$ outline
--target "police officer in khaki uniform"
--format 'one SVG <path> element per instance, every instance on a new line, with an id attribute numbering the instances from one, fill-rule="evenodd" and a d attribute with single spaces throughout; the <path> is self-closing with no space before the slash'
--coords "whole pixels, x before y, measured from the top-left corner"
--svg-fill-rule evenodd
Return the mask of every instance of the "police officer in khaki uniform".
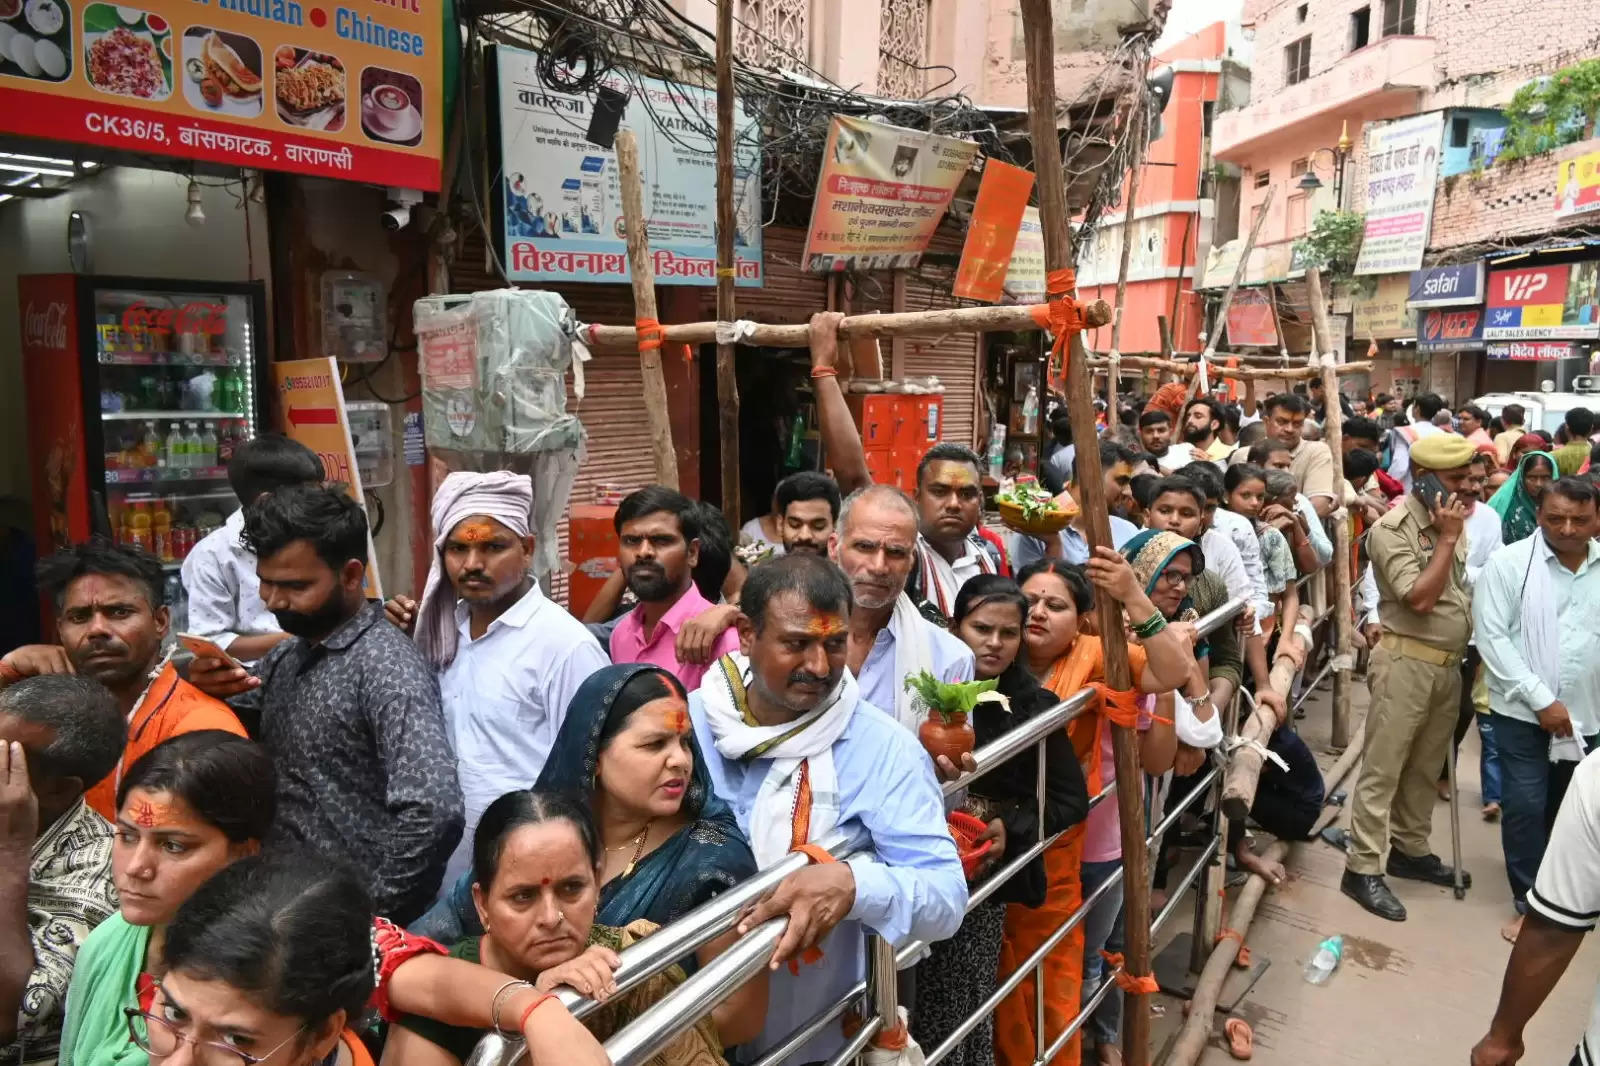
<path id="1" fill-rule="evenodd" d="M 1382 636 L 1372 654 L 1368 674 L 1371 697 L 1363 763 L 1354 798 L 1349 853 L 1340 888 L 1369 911 L 1390 921 L 1405 921 L 1406 911 L 1381 874 L 1446 886 L 1453 885 L 1452 869 L 1429 849 L 1438 768 L 1447 759 L 1459 703 L 1461 662 L 1471 631 L 1471 601 L 1464 570 L 1468 547 L 1464 527 L 1468 506 L 1457 494 L 1467 477 L 1475 447 L 1460 435 L 1441 433 L 1419 439 L 1411 448 L 1411 464 L 1418 469 L 1417 487 L 1370 529 L 1367 545 L 1379 589 Z M 1381 865 L 1386 845 L 1391 845 L 1386 865 Z"/>

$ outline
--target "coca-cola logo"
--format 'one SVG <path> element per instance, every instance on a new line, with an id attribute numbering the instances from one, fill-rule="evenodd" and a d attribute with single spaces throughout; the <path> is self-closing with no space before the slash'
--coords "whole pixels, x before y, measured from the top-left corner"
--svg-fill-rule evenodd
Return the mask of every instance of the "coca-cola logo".
<path id="1" fill-rule="evenodd" d="M 227 328 L 225 305 L 199 301 L 188 303 L 178 308 L 152 308 L 140 301 L 130 306 L 123 315 L 123 328 L 127 330 L 142 329 L 149 333 L 168 334 L 188 334 L 201 333 L 217 335 L 225 333 Z"/>
<path id="2" fill-rule="evenodd" d="M 23 339 L 25 346 L 60 351 L 68 351 L 67 331 L 68 303 L 57 301 L 40 306 L 30 301 L 25 305 Z"/>

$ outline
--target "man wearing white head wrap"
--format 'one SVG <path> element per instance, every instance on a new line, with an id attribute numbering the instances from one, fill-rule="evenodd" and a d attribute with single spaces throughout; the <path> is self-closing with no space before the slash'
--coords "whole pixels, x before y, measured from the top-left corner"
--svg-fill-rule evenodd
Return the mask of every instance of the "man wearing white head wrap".
<path id="1" fill-rule="evenodd" d="M 528 572 L 535 541 L 529 531 L 533 499 L 532 480 L 521 474 L 455 472 L 446 477 L 431 506 L 436 549 L 420 605 L 398 598 L 388 604 L 389 617 L 406 628 L 414 623 L 419 651 L 438 670 L 445 719 L 451 734 L 466 811 L 465 832 L 447 868 L 444 884 L 450 887 L 469 864 L 471 843 L 478 819 L 489 803 L 508 791 L 530 787 L 542 769 L 574 692 L 592 673 L 610 663 L 602 648 L 580 622 L 546 597 Z"/>

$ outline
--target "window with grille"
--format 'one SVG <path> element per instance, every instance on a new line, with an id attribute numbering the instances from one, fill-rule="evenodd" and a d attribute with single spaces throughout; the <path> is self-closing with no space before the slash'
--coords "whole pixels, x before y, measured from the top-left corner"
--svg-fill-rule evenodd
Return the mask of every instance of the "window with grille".
<path id="1" fill-rule="evenodd" d="M 1406 36 L 1415 35 L 1416 9 L 1416 0 L 1384 0 L 1382 36 L 1386 37 L 1398 35 Z"/>
<path id="2" fill-rule="evenodd" d="M 810 29 L 809 20 L 811 0 L 735 0 L 734 45 L 737 56 L 752 66 L 790 68 L 810 63 Z"/>
<path id="3" fill-rule="evenodd" d="M 1309 170 L 1309 158 L 1303 157 L 1292 161 L 1290 169 L 1290 179 L 1292 180 L 1300 177 Z"/>
<path id="4" fill-rule="evenodd" d="M 1262 189 L 1268 187 L 1271 182 L 1271 170 L 1259 170 L 1254 173 L 1253 178 L 1253 187 L 1257 189 Z"/>
<path id="5" fill-rule="evenodd" d="M 1285 86 L 1292 86 L 1309 79 L 1311 39 L 1309 35 L 1293 42 L 1285 47 Z"/>
<path id="6" fill-rule="evenodd" d="M 931 0 L 880 0 L 880 48 L 877 92 L 890 98 L 918 99 L 926 92 L 926 72 Z"/>
<path id="7" fill-rule="evenodd" d="M 1370 41 L 1371 6 L 1365 6 L 1351 13 L 1350 18 L 1350 30 L 1349 51 L 1354 51 L 1366 46 Z"/>

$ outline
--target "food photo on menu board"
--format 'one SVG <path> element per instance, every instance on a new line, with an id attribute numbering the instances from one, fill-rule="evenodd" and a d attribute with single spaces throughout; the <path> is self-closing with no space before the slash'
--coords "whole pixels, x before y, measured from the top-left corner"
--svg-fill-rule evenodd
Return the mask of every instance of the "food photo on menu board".
<path id="1" fill-rule="evenodd" d="M 173 44 L 171 27 L 162 16 L 137 8 L 103 3 L 91 3 L 84 9 L 83 22 L 84 69 L 90 85 L 104 93 L 155 101 L 166 100 L 172 93 Z"/>
<path id="2" fill-rule="evenodd" d="M 281 44 L 274 52 L 274 92 L 278 117 L 288 125 L 327 132 L 338 132 L 345 128 L 347 77 L 343 62 L 337 56 Z"/>
<path id="3" fill-rule="evenodd" d="M 366 67 L 361 74 L 361 122 L 364 133 L 370 138 L 382 142 L 410 146 L 420 142 L 423 130 L 421 85 L 417 78 L 405 73 L 377 67 Z"/>
<path id="4" fill-rule="evenodd" d="M 185 100 L 197 111 L 242 118 L 253 118 L 261 114 L 263 91 L 261 47 L 255 40 L 245 35 L 200 26 L 186 28 L 183 38 L 184 73 L 183 83 Z"/>
<path id="5" fill-rule="evenodd" d="M 65 80 L 72 72 L 72 13 L 63 0 L 0 0 L 0 74 L 57 82 Z"/>

